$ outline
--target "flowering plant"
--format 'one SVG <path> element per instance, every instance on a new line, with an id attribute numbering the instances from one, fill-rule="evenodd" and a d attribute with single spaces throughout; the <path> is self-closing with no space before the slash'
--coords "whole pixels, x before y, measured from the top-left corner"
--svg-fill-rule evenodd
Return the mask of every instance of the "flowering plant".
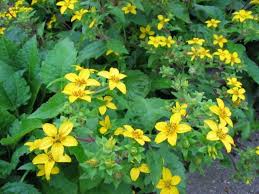
<path id="1" fill-rule="evenodd" d="M 233 165 L 236 171 L 234 177 L 248 184 L 255 180 L 258 160 L 258 147 L 244 146 L 243 141 L 248 139 L 259 128 L 259 124 L 256 118 L 259 77 L 258 57 L 252 48 L 259 39 L 258 28 L 259 1 L 253 0 L 245 4 L 239 0 L 234 5 L 229 1 L 131 0 L 127 1 L 83 0 L 5 0 L 0 3 L 0 122 L 1 132 L 0 189 L 1 193 L 62 193 L 66 194 L 87 193 L 154 193 L 169 194 L 186 193 L 186 172 L 202 171 L 216 160 L 227 165 Z M 236 156 L 240 156 L 238 162 L 232 159 Z"/>

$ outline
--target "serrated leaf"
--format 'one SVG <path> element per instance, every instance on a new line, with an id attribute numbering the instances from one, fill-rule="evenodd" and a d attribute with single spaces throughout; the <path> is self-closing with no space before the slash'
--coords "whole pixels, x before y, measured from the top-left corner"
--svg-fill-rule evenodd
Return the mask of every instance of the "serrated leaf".
<path id="1" fill-rule="evenodd" d="M 66 101 L 66 100 L 65 96 L 61 93 L 58 93 L 53 96 L 45 103 L 40 106 L 35 112 L 31 114 L 28 118 L 32 119 L 34 118 L 43 119 L 47 119 L 55 117 L 64 109 L 64 105 Z"/>
<path id="2" fill-rule="evenodd" d="M 54 47 L 54 49 L 50 50 L 47 55 L 46 59 L 43 61 L 40 74 L 43 81 L 46 85 L 48 85 L 52 82 L 58 79 L 63 78 L 65 74 L 73 71 L 73 65 L 75 65 L 76 61 L 77 52 L 72 41 L 67 38 L 58 42 Z M 63 89 L 64 85 L 64 81 L 54 82 L 53 85 L 49 88 L 53 91 L 60 91 Z"/>
<path id="3" fill-rule="evenodd" d="M 97 41 L 90 43 L 83 48 L 79 53 L 78 59 L 78 63 L 82 63 L 84 61 L 88 59 L 95 58 L 95 59 L 99 57 L 104 54 L 106 50 L 106 46 L 104 41 L 98 40 L 100 41 Z"/>
<path id="4" fill-rule="evenodd" d="M 176 18 L 178 18 L 183 21 L 187 23 L 191 23 L 190 17 L 189 16 L 189 12 L 184 3 L 177 1 L 178 2 L 173 2 L 169 3 L 168 8 L 169 6 L 169 10 L 173 13 Z"/>
<path id="5" fill-rule="evenodd" d="M 110 49 L 117 53 L 122 54 L 128 54 L 128 52 L 125 46 L 122 41 L 121 41 L 117 39 L 109 39 L 107 42 L 107 49 Z"/>
<path id="6" fill-rule="evenodd" d="M 17 129 L 17 133 L 12 136 L 0 139 L 0 143 L 3 145 L 8 145 L 15 144 L 23 137 L 27 134 L 38 128 L 41 128 L 42 123 L 41 122 L 39 119 L 23 119 L 20 123 L 20 124 Z"/>
<path id="7" fill-rule="evenodd" d="M 1 190 L 1 194 L 40 194 L 40 192 L 32 185 L 21 182 L 11 182 L 6 183 L 2 188 L 1 186 L 0 192 Z"/>
<path id="8" fill-rule="evenodd" d="M 31 95 L 29 86 L 28 85 L 26 81 L 21 75 L 19 72 L 17 72 L 9 76 L 9 78 L 1 84 L 0 85 L 0 103 L 4 108 L 13 110 L 17 108 L 22 105 L 25 105 L 30 98 Z"/>
<path id="9" fill-rule="evenodd" d="M 0 40 L 0 60 L 10 65 L 15 66 L 15 62 L 14 59 L 16 58 L 17 50 L 17 45 L 13 42 L 3 37 L 1 37 Z"/>

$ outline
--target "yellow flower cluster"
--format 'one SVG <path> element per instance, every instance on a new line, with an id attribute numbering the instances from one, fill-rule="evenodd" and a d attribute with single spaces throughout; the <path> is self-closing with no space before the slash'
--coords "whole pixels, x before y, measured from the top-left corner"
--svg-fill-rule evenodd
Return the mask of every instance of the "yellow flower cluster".
<path id="1" fill-rule="evenodd" d="M 247 20 L 253 20 L 254 18 L 253 14 L 252 16 L 252 11 L 247 11 L 243 9 L 240 10 L 233 13 L 233 17 L 232 19 L 233 21 L 237 21 L 242 23 L 246 21 Z"/>
<path id="2" fill-rule="evenodd" d="M 136 8 L 136 6 L 130 3 L 127 4 L 127 5 L 122 8 L 122 10 L 125 14 L 129 14 L 130 13 L 134 15 L 138 14 L 137 13 Z"/>
<path id="3" fill-rule="evenodd" d="M 141 165 L 137 167 L 133 167 L 130 171 L 130 174 L 132 181 L 136 181 L 138 178 L 141 172 L 142 173 L 146 173 L 144 174 L 150 173 L 150 171 L 149 166 L 145 163 L 141 164 Z"/>
<path id="4" fill-rule="evenodd" d="M 171 36 L 166 37 L 164 36 L 149 36 L 149 39 L 148 43 L 149 45 L 153 45 L 156 48 L 160 47 L 159 46 L 163 47 L 168 46 L 166 47 L 171 48 L 174 43 L 175 45 L 175 40 L 173 40 Z"/>
<path id="5" fill-rule="evenodd" d="M 55 4 L 58 6 L 60 6 L 60 10 L 61 14 L 64 14 L 67 9 L 74 10 L 75 4 L 79 1 L 75 0 L 62 0 L 64 1 L 60 1 Z"/>
<path id="6" fill-rule="evenodd" d="M 227 64 L 230 64 L 232 66 L 235 64 L 240 64 L 241 62 L 241 61 L 237 52 L 230 53 L 228 50 L 217 49 L 217 51 L 213 53 L 213 54 L 218 56 L 220 60 L 221 61 L 222 61 Z"/>
<path id="7" fill-rule="evenodd" d="M 45 177 L 48 181 L 50 179 L 50 175 L 59 173 L 59 168 L 54 165 L 57 163 L 67 163 L 71 162 L 71 157 L 64 152 L 64 147 L 68 147 L 77 146 L 78 144 L 77 140 L 73 136 L 69 135 L 73 128 L 73 123 L 69 121 L 63 121 L 60 126 L 58 130 L 54 124 L 47 123 L 43 124 L 42 128 L 46 136 L 44 138 L 33 140 L 35 141 L 25 143 L 26 146 L 28 146 L 31 152 L 36 149 L 45 151 L 37 155 L 31 162 L 38 167 L 39 171 L 36 176 L 41 176 L 45 175 Z"/>
<path id="8" fill-rule="evenodd" d="M 209 50 L 201 46 L 197 46 L 195 47 L 191 47 L 191 51 L 187 52 L 187 55 L 191 56 L 191 61 L 192 61 L 197 58 L 199 57 L 201 59 L 209 58 L 210 60 L 212 57 L 212 55 L 211 55 Z"/>
<path id="9" fill-rule="evenodd" d="M 207 140 L 212 141 L 221 141 L 225 147 L 228 153 L 231 152 L 231 145 L 235 145 L 234 142 L 233 138 L 229 135 L 228 134 L 228 129 L 226 126 L 227 124 L 233 127 L 233 123 L 231 119 L 231 112 L 229 108 L 225 106 L 224 101 L 219 98 L 217 98 L 217 105 L 214 105 L 209 108 L 212 113 L 216 114 L 219 118 L 219 121 L 221 122 L 218 123 L 212 120 L 204 120 L 204 122 L 211 130 L 207 135 Z"/>
<path id="10" fill-rule="evenodd" d="M 232 101 L 237 105 L 239 105 L 241 101 L 245 100 L 245 90 L 246 89 L 242 88 L 242 83 L 237 80 L 237 78 L 233 77 L 229 78 L 227 78 L 227 84 L 230 88 L 231 89 L 227 90 L 227 93 L 232 95 Z"/>
<path id="11" fill-rule="evenodd" d="M 206 23 L 208 28 L 214 28 L 218 27 L 219 23 L 221 23 L 221 21 L 219 20 L 213 19 L 211 19 L 204 22 Z"/>

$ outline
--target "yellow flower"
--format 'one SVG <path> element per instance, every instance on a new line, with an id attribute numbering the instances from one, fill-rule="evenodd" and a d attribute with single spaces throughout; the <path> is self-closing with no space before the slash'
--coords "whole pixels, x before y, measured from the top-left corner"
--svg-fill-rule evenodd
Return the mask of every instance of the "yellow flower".
<path id="1" fill-rule="evenodd" d="M 156 188 L 161 189 L 160 194 L 179 194 L 179 192 L 176 186 L 181 182 L 181 178 L 178 176 L 173 176 L 171 173 L 170 169 L 163 167 L 162 176 L 162 180 L 161 178 L 156 186 Z"/>
<path id="2" fill-rule="evenodd" d="M 96 19 L 92 19 L 94 20 L 89 24 L 88 28 L 89 27 L 90 29 L 93 28 L 96 22 Z"/>
<path id="3" fill-rule="evenodd" d="M 99 131 L 101 134 L 105 134 L 109 129 L 111 129 L 112 126 L 111 125 L 110 119 L 108 115 L 106 115 L 104 119 L 105 120 L 99 121 L 100 126 L 101 124 L 101 129 L 100 127 Z"/>
<path id="4" fill-rule="evenodd" d="M 256 149 L 256 154 L 259 155 L 259 146 L 257 146 Z"/>
<path id="5" fill-rule="evenodd" d="M 86 68 L 79 65 L 81 64 L 77 64 L 76 66 L 75 64 L 75 70 L 78 71 L 87 70 L 91 73 L 97 72 L 98 71 L 94 69 Z"/>
<path id="6" fill-rule="evenodd" d="M 65 78 L 71 82 L 76 86 L 84 88 L 87 86 L 100 86 L 100 84 L 97 80 L 93 79 L 89 79 L 90 75 L 91 74 L 89 70 L 85 69 L 79 72 L 79 75 L 78 75 L 74 73 L 69 73 L 65 75 Z"/>
<path id="7" fill-rule="evenodd" d="M 78 144 L 77 140 L 72 136 L 69 135 L 73 128 L 73 123 L 69 121 L 64 121 L 60 126 L 60 127 L 58 130 L 55 125 L 48 123 L 43 124 L 42 127 L 43 130 L 47 137 L 44 137 L 41 141 L 39 148 L 39 149 L 43 150 L 47 149 L 51 147 L 51 151 L 52 155 L 55 160 L 59 160 L 57 159 L 64 154 L 64 147 L 70 147 L 77 146 Z"/>
<path id="8" fill-rule="evenodd" d="M 230 117 L 231 117 L 231 112 L 229 108 L 225 106 L 223 101 L 219 98 L 216 98 L 218 106 L 214 105 L 209 107 L 210 111 L 219 116 L 221 124 L 222 123 L 226 123 L 230 125 L 232 127 L 233 127 L 233 123 Z"/>
<path id="9" fill-rule="evenodd" d="M 167 142 L 173 146 L 177 145 L 176 144 L 177 138 L 177 133 L 185 133 L 191 131 L 191 127 L 187 124 L 183 124 L 179 122 L 181 122 L 181 115 L 178 113 L 172 115 L 169 122 L 160 122 L 156 123 L 155 128 L 159 131 L 160 131 L 157 135 L 155 139 L 155 142 L 158 144 L 166 140 L 169 141 Z"/>
<path id="10" fill-rule="evenodd" d="M 125 14 L 129 14 L 130 13 L 135 15 L 136 13 L 137 15 L 136 7 L 137 6 L 135 6 L 130 3 L 127 4 L 127 5 L 122 8 L 122 12 L 123 10 Z"/>
<path id="11" fill-rule="evenodd" d="M 217 51 L 212 54 L 214 55 L 218 55 L 220 60 L 221 61 L 225 61 L 226 58 L 229 58 L 230 54 L 231 53 L 227 50 L 217 49 Z"/>
<path id="12" fill-rule="evenodd" d="M 47 22 L 47 28 L 50 29 L 53 27 L 53 22 L 54 24 L 57 20 L 56 16 L 54 15 L 53 15 L 50 20 L 51 21 Z"/>
<path id="13" fill-rule="evenodd" d="M 209 50 L 204 48 L 205 47 L 200 47 L 198 50 L 198 56 L 202 59 L 206 57 L 208 58 L 212 58 L 212 55 L 211 55 Z"/>
<path id="14" fill-rule="evenodd" d="M 164 42 L 168 48 L 171 48 L 172 46 L 175 42 L 175 40 L 173 40 L 171 36 L 167 36 L 169 37 L 165 38 Z"/>
<path id="15" fill-rule="evenodd" d="M 242 87 L 242 83 L 238 81 L 236 77 L 229 77 L 231 78 L 227 78 L 227 82 L 228 80 L 227 84 L 228 86 L 237 87 Z"/>
<path id="16" fill-rule="evenodd" d="M 245 94 L 244 96 L 245 90 L 244 88 L 235 87 L 233 88 L 232 88 L 228 90 L 227 89 L 227 93 L 232 94 L 232 101 L 235 102 L 240 99 L 241 100 L 245 100 Z"/>
<path id="17" fill-rule="evenodd" d="M 41 139 L 37 139 L 32 142 L 27 142 L 23 145 L 25 145 L 29 147 L 29 151 L 31 152 L 36 149 L 38 149 L 41 144 Z"/>
<path id="18" fill-rule="evenodd" d="M 69 96 L 69 102 L 72 103 L 78 99 L 80 99 L 84 100 L 88 102 L 91 102 L 91 95 L 93 92 L 89 90 L 85 90 L 84 88 L 76 86 L 76 85 L 72 83 L 68 83 L 70 84 L 67 84 L 62 92 L 63 93 Z"/>
<path id="19" fill-rule="evenodd" d="M 5 27 L 0 27 L 0 35 L 4 35 L 4 33 L 6 29 Z"/>
<path id="20" fill-rule="evenodd" d="M 150 35 L 151 36 L 155 34 L 153 30 L 152 32 L 150 25 L 145 26 L 147 27 L 140 27 L 140 31 L 141 33 L 139 37 L 141 39 L 143 39 L 147 36 L 145 35 Z"/>
<path id="21" fill-rule="evenodd" d="M 237 52 L 232 52 L 234 53 L 230 53 L 226 58 L 225 64 L 226 62 L 226 64 L 230 64 L 232 67 L 234 64 L 238 64 L 242 62 L 241 61 Z"/>
<path id="22" fill-rule="evenodd" d="M 53 169 L 56 162 L 59 163 L 67 163 L 71 162 L 71 158 L 67 155 L 62 155 L 57 159 L 54 158 L 52 153 L 51 152 L 47 152 L 47 153 L 38 154 L 32 161 L 32 162 L 34 165 L 43 164 L 44 166 L 44 170 L 46 179 L 48 180 L 50 179 L 50 175 Z"/>
<path id="23" fill-rule="evenodd" d="M 189 45 L 195 44 L 200 45 L 202 46 L 205 41 L 204 39 L 197 38 L 193 38 L 193 39 L 186 41 Z"/>
<path id="24" fill-rule="evenodd" d="M 89 10 L 85 9 L 80 9 L 80 10 L 75 12 L 74 16 L 71 18 L 71 22 L 75 21 L 76 20 L 82 21 L 81 20 L 84 15 L 85 14 L 89 12 Z"/>
<path id="25" fill-rule="evenodd" d="M 257 4 L 255 5 L 259 4 L 259 0 L 251 0 L 250 3 L 251 4 Z"/>
<path id="26" fill-rule="evenodd" d="M 145 163 L 141 164 L 139 167 L 135 167 L 130 170 L 130 174 L 131 178 L 132 181 L 136 181 L 138 178 L 141 172 L 144 173 L 150 173 L 150 171 L 148 165 Z"/>
<path id="27" fill-rule="evenodd" d="M 221 48 L 225 45 L 224 44 L 228 42 L 226 38 L 225 38 L 221 35 L 217 35 L 215 34 L 213 35 L 214 39 L 213 44 L 215 45 L 219 45 L 220 49 Z"/>
<path id="28" fill-rule="evenodd" d="M 61 14 L 65 14 L 64 13 L 67 9 L 74 10 L 74 6 L 76 2 L 77 4 L 77 0 L 62 0 L 64 1 L 60 1 L 55 4 L 58 6 L 60 6 L 60 10 Z"/>
<path id="29" fill-rule="evenodd" d="M 157 17 L 159 21 L 158 26 L 157 24 L 157 29 L 160 30 L 171 20 L 168 18 L 166 18 L 162 15 L 158 15 Z"/>
<path id="30" fill-rule="evenodd" d="M 213 27 L 211 28 L 216 28 L 221 21 L 214 19 L 210 19 L 212 20 L 208 20 L 204 22 L 206 23 L 208 28 Z"/>
<path id="31" fill-rule="evenodd" d="M 149 39 L 148 44 L 151 45 L 152 45 L 156 48 L 158 48 L 159 45 L 160 47 L 161 39 L 159 37 L 149 36 Z"/>
<path id="32" fill-rule="evenodd" d="M 112 101 L 113 98 L 110 96 L 106 96 L 103 98 L 100 99 L 104 101 L 104 105 L 100 106 L 99 109 L 100 114 L 103 115 L 106 113 L 108 107 L 108 109 L 116 110 L 117 108 L 116 106 Z"/>
<path id="33" fill-rule="evenodd" d="M 208 125 L 211 130 L 212 131 L 208 132 L 207 137 L 206 135 L 207 140 L 214 141 L 218 141 L 220 140 L 224 145 L 227 151 L 227 153 L 231 152 L 231 145 L 235 145 L 232 137 L 226 133 L 228 133 L 228 128 L 224 125 L 226 125 L 226 123 L 222 123 L 218 124 L 215 122 L 211 120 L 205 120 L 204 123 Z"/>
<path id="34" fill-rule="evenodd" d="M 193 47 L 191 47 L 191 51 L 187 52 L 187 55 L 191 56 L 191 61 L 192 61 L 197 57 L 199 57 L 199 50 L 197 48 Z"/>
<path id="35" fill-rule="evenodd" d="M 106 52 L 106 56 L 107 56 L 113 53 L 117 56 L 119 56 L 119 53 L 115 52 L 111 49 L 108 49 Z"/>
<path id="36" fill-rule="evenodd" d="M 123 135 L 125 131 L 125 129 L 121 127 L 119 127 L 114 131 L 114 135 L 118 136 L 119 135 Z"/>
<path id="37" fill-rule="evenodd" d="M 125 74 L 121 74 L 117 68 L 113 68 L 111 67 L 109 71 L 100 71 L 98 74 L 98 75 L 103 77 L 109 80 L 109 89 L 112 90 L 115 88 L 117 88 L 124 94 L 126 94 L 126 87 L 124 83 L 120 81 L 126 77 L 126 75 Z"/>
<path id="38" fill-rule="evenodd" d="M 45 169 L 44 165 L 37 165 L 37 167 L 39 170 L 37 174 L 37 176 L 43 176 L 47 173 L 45 173 Z M 53 174 L 54 175 L 59 173 L 60 171 L 60 169 L 59 168 L 54 166 L 51 170 L 50 174 Z"/>
<path id="39" fill-rule="evenodd" d="M 144 142 L 149 142 L 151 141 L 149 137 L 143 134 L 145 133 L 140 129 L 135 129 L 135 130 L 131 127 L 133 126 L 128 125 L 124 125 L 125 130 L 126 129 L 123 134 L 126 137 L 128 137 L 133 139 L 139 143 L 139 144 L 143 146 L 146 143 Z"/>
<path id="40" fill-rule="evenodd" d="M 240 10 L 233 13 L 233 15 L 234 15 L 232 19 L 234 21 L 238 21 L 242 23 L 247 20 L 250 19 L 254 19 L 254 17 L 252 15 L 252 11 L 247 11 L 243 9 Z"/>
<path id="41" fill-rule="evenodd" d="M 178 113 L 182 115 L 180 116 L 185 116 L 186 114 L 186 110 L 188 105 L 186 104 L 181 104 L 177 101 L 176 100 L 175 106 L 171 109 L 173 113 Z"/>

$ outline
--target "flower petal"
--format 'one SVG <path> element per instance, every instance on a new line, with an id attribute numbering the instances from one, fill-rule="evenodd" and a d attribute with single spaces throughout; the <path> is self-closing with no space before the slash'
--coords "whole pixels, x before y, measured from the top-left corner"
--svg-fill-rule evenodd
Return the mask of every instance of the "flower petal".
<path id="1" fill-rule="evenodd" d="M 220 108 L 224 108 L 225 106 L 223 100 L 222 100 L 219 98 L 215 99 L 217 100 L 217 103 Z"/>
<path id="2" fill-rule="evenodd" d="M 228 154 L 229 153 L 231 152 L 231 144 L 225 139 L 221 139 L 221 140 L 224 145 Z"/>
<path id="3" fill-rule="evenodd" d="M 65 75 L 65 78 L 71 82 L 76 82 L 76 81 L 78 77 L 75 73 L 69 73 Z"/>
<path id="4" fill-rule="evenodd" d="M 175 146 L 176 145 L 177 137 L 177 133 L 175 133 L 171 134 L 169 137 L 168 135 L 168 139 L 167 139 L 170 145 Z"/>
<path id="5" fill-rule="evenodd" d="M 183 133 L 191 131 L 192 128 L 190 128 L 192 127 L 187 124 L 179 124 L 177 129 L 177 133 Z"/>
<path id="6" fill-rule="evenodd" d="M 167 138 L 166 133 L 162 132 L 161 132 L 159 133 L 158 133 L 155 139 L 155 142 L 158 144 L 166 140 Z"/>
<path id="7" fill-rule="evenodd" d="M 217 115 L 219 115 L 219 110 L 218 106 L 214 105 L 209 107 L 210 111 L 216 114 Z"/>
<path id="8" fill-rule="evenodd" d="M 208 139 L 206 140 L 215 141 L 219 140 L 219 137 L 217 135 L 215 131 L 210 131 L 210 133 L 209 131 L 206 137 Z"/>
<path id="9" fill-rule="evenodd" d="M 140 172 L 141 171 L 137 168 L 133 168 L 130 170 L 130 174 L 132 181 L 136 181 L 138 179 Z"/>
<path id="10" fill-rule="evenodd" d="M 57 133 L 57 129 L 55 125 L 48 123 L 46 123 L 42 125 L 43 130 L 46 135 L 52 137 L 54 137 Z"/>
<path id="11" fill-rule="evenodd" d="M 45 176 L 47 180 L 50 180 L 50 175 L 53 168 L 55 164 L 55 162 L 54 161 L 50 161 L 46 163 L 45 164 Z"/>
<path id="12" fill-rule="evenodd" d="M 177 113 L 173 114 L 170 118 L 170 123 L 174 123 L 179 124 L 181 120 L 181 114 Z"/>
<path id="13" fill-rule="evenodd" d="M 64 150 L 64 146 L 60 143 L 54 143 L 52 147 L 51 148 L 51 152 L 54 160 L 57 161 L 58 161 L 61 156 L 63 156 Z"/>
<path id="14" fill-rule="evenodd" d="M 54 141 L 55 140 L 51 137 L 43 137 L 45 138 L 41 139 L 41 141 L 39 145 L 39 149 L 43 150 L 47 149 L 53 145 Z"/>
<path id="15" fill-rule="evenodd" d="M 65 154 L 65 155 L 60 156 L 58 161 L 55 162 L 67 163 L 71 162 L 71 159 L 69 155 Z"/>
<path id="16" fill-rule="evenodd" d="M 101 115 L 104 115 L 107 109 L 105 105 L 99 107 L 99 111 Z"/>
<path id="17" fill-rule="evenodd" d="M 216 123 L 212 120 L 204 120 L 204 123 L 208 125 L 210 129 L 214 130 L 212 131 L 217 131 L 218 130 L 218 126 L 217 123 Z"/>
<path id="18" fill-rule="evenodd" d="M 59 129 L 59 135 L 63 137 L 67 136 L 72 130 L 73 128 L 73 123 L 69 121 L 64 121 L 61 125 Z"/>
<path id="19" fill-rule="evenodd" d="M 144 163 L 140 165 L 142 166 L 139 167 L 140 172 L 146 173 L 150 173 L 150 170 L 148 165 Z"/>
<path id="20" fill-rule="evenodd" d="M 156 122 L 155 128 L 159 131 L 161 131 L 166 132 L 168 129 L 168 123 L 166 122 L 158 122 L 157 124 Z"/>
<path id="21" fill-rule="evenodd" d="M 162 171 L 162 176 L 164 180 L 166 180 L 171 179 L 172 175 L 170 169 L 164 167 Z"/>
<path id="22" fill-rule="evenodd" d="M 100 71 L 98 74 L 99 76 L 109 79 L 110 75 L 111 74 L 107 71 Z"/>
<path id="23" fill-rule="evenodd" d="M 174 184 L 175 186 L 179 184 L 181 181 L 181 180 L 180 176 L 173 176 L 171 181 L 173 186 Z"/>
<path id="24" fill-rule="evenodd" d="M 124 83 L 120 82 L 119 82 L 116 87 L 124 94 L 126 94 L 126 85 Z"/>
<path id="25" fill-rule="evenodd" d="M 78 144 L 78 142 L 74 137 L 70 136 L 66 136 L 61 142 L 63 145 L 64 146 L 70 147 L 73 146 L 77 146 Z"/>
<path id="26" fill-rule="evenodd" d="M 35 157 L 34 158 L 32 161 L 33 164 L 45 164 L 48 160 L 49 159 L 47 154 L 40 154 Z"/>

